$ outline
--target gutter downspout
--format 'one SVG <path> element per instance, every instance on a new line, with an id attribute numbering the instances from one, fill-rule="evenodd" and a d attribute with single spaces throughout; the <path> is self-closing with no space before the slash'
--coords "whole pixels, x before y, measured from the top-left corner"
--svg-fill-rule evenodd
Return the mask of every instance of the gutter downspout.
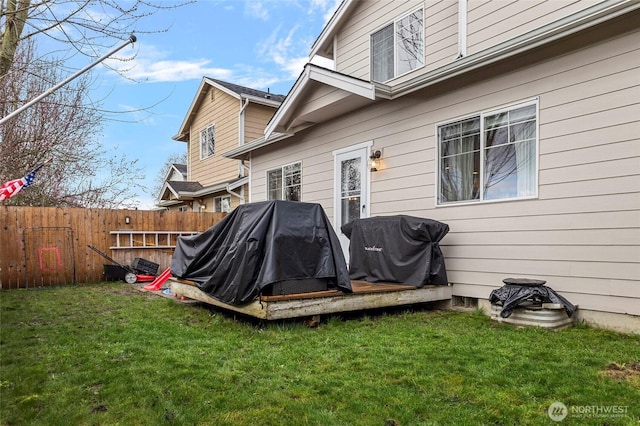
<path id="1" fill-rule="evenodd" d="M 467 56 L 467 0 L 458 0 L 458 58 L 461 58 Z"/>
<path id="2" fill-rule="evenodd" d="M 245 110 L 249 103 L 250 102 L 248 98 L 241 98 L 241 107 L 239 113 L 239 135 L 238 146 L 242 146 L 244 144 L 245 132 L 244 123 L 245 125 L 244 114 Z M 241 159 L 239 162 L 239 176 L 244 178 L 245 174 L 244 165 Z"/>
<path id="3" fill-rule="evenodd" d="M 235 191 L 230 190 L 229 185 L 227 185 L 226 190 L 227 193 L 240 199 L 240 203 L 241 205 L 244 204 L 244 184 L 241 188 L 241 192 L 239 193 L 233 192 Z"/>

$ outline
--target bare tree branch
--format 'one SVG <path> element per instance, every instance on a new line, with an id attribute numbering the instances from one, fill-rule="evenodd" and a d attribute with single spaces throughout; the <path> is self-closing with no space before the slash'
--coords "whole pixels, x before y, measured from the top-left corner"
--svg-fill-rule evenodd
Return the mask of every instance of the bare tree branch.
<path id="1" fill-rule="evenodd" d="M 115 150 L 110 153 L 105 151 L 100 142 L 103 118 L 98 105 L 85 104 L 90 81 L 90 75 L 84 75 L 56 91 L 42 101 L 0 126 L 0 181 L 4 182 L 22 176 L 38 164 L 49 158 L 54 159 L 39 171 L 33 185 L 15 197 L 5 200 L 4 204 L 27 205 L 102 207 L 136 207 L 134 198 L 143 188 L 139 183 L 143 177 L 136 160 L 130 160 Z M 58 81 L 61 73 L 59 63 L 36 60 L 34 41 L 27 41 L 17 51 L 14 63 L 6 77 L 0 80 L 0 115 L 4 116 L 15 110 L 48 87 L 48 81 Z"/>

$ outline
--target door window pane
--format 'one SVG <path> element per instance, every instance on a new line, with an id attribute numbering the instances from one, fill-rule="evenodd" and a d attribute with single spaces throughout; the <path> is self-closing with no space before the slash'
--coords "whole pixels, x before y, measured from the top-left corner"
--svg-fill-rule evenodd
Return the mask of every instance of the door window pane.
<path id="1" fill-rule="evenodd" d="M 341 196 L 342 224 L 348 223 L 349 221 L 360 218 L 361 192 L 361 175 L 362 159 L 360 157 L 341 161 Z"/>
<path id="2" fill-rule="evenodd" d="M 342 211 L 341 223 L 345 224 L 353 220 L 360 218 L 360 204 L 361 204 L 359 196 L 354 196 L 350 197 L 344 198 L 342 200 L 341 212 Z"/>

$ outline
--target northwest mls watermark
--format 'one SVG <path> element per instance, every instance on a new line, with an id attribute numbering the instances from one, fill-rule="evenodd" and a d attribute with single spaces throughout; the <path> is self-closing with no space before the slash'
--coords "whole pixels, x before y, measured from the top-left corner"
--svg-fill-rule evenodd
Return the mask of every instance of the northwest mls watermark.
<path id="1" fill-rule="evenodd" d="M 547 413 L 550 419 L 557 422 L 561 422 L 566 418 L 598 418 L 602 419 L 621 418 L 627 417 L 628 410 L 628 406 L 611 405 L 605 406 L 585 405 L 567 406 L 561 402 L 553 402 L 548 408 Z"/>

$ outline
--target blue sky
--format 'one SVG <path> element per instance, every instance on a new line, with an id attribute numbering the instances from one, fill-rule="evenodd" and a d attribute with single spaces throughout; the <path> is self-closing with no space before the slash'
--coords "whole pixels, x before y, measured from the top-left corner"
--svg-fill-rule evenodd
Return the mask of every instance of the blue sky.
<path id="1" fill-rule="evenodd" d="M 108 152 L 125 152 L 129 158 L 136 158 L 147 174 L 144 185 L 150 187 L 170 154 L 184 152 L 186 145 L 171 139 L 179 129 L 203 76 L 210 77 L 279 94 L 287 93 L 309 60 L 308 55 L 311 46 L 338 5 L 340 0 L 201 0 L 194 3 L 154 15 L 142 23 L 146 29 L 170 29 L 165 32 L 154 34 L 139 34 L 137 42 L 132 46 L 127 46 L 118 56 L 137 54 L 133 62 L 115 63 L 114 67 L 126 67 L 125 78 L 100 65 L 94 69 L 94 77 L 97 81 L 92 96 L 98 99 L 108 93 L 104 103 L 105 109 L 131 112 L 120 117 L 123 121 L 108 121 L 104 127 L 102 143 Z M 139 208 L 152 208 L 158 194 L 148 193 L 139 196 Z M 148 112 L 138 110 L 154 105 Z"/>

